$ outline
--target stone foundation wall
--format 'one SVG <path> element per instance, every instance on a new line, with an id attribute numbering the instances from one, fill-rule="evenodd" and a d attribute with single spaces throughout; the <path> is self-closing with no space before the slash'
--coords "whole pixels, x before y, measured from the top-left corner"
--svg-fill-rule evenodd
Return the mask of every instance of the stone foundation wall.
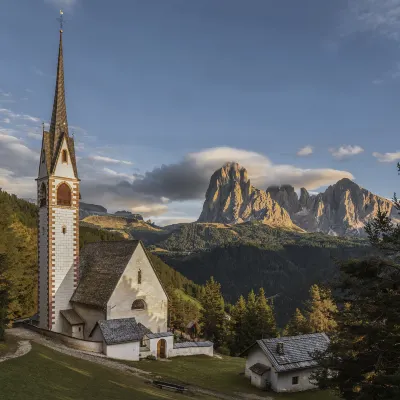
<path id="1" fill-rule="evenodd" d="M 91 352 L 96 353 L 103 353 L 103 342 L 88 341 L 86 340 L 74 338 L 63 334 L 52 331 L 46 330 L 27 323 L 18 323 L 13 325 L 17 327 L 22 327 L 36 332 L 61 342 L 65 344 L 69 347 L 79 350 Z"/>

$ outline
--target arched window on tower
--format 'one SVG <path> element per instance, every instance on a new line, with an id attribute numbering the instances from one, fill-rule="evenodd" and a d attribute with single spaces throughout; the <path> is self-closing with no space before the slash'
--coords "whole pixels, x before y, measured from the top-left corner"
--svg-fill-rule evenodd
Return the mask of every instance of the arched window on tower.
<path id="1" fill-rule="evenodd" d="M 144 310 L 146 308 L 146 304 L 144 300 L 140 299 L 138 299 L 134 301 L 132 305 L 132 310 Z"/>
<path id="2" fill-rule="evenodd" d="M 57 192 L 57 205 L 70 206 L 71 206 L 71 190 L 69 186 L 65 183 L 63 183 L 58 187 Z"/>
<path id="3" fill-rule="evenodd" d="M 39 197 L 39 206 L 41 207 L 45 207 L 47 204 L 47 192 L 45 183 L 42 183 L 40 188 Z"/>
<path id="4" fill-rule="evenodd" d="M 62 150 L 62 163 L 68 163 L 68 157 L 67 150 L 63 149 L 65 150 Z"/>

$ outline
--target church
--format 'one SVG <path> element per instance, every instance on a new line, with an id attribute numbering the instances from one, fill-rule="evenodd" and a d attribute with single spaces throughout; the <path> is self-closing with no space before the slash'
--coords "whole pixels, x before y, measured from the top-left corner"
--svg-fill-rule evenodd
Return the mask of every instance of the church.
<path id="1" fill-rule="evenodd" d="M 38 290 L 38 316 L 40 329 L 68 336 L 71 340 L 101 344 L 102 352 L 113 358 L 136 360 L 150 356 L 165 358 L 181 355 L 205 354 L 213 356 L 213 344 L 209 342 L 196 342 L 174 343 L 174 336 L 168 329 L 168 296 L 142 243 L 136 240 L 90 243 L 79 250 L 79 220 L 80 182 L 74 146 L 74 138 L 69 135 L 65 96 L 63 54 L 63 30 L 60 29 L 58 60 L 54 101 L 50 126 L 48 131 L 43 130 L 43 135 L 37 185 L 37 194 L 39 210 L 38 227 L 38 259 L 39 267 Z"/>

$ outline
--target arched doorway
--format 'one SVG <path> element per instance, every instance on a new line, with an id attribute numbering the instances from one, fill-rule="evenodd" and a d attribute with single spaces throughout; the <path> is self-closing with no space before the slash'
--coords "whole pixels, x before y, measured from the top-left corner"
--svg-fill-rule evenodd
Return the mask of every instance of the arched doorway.
<path id="1" fill-rule="evenodd" d="M 157 358 L 166 358 L 166 340 L 164 339 L 160 339 L 157 344 Z"/>

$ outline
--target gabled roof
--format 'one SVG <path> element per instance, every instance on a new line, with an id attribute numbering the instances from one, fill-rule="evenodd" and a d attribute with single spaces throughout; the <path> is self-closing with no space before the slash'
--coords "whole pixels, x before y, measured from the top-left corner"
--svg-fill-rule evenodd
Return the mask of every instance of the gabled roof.
<path id="1" fill-rule="evenodd" d="M 74 302 L 90 305 L 101 308 L 105 308 L 116 286 L 139 243 L 139 240 L 126 240 L 124 241 L 102 242 L 90 243 L 84 246 L 80 253 L 80 277 L 78 285 L 71 299 Z"/>
<path id="2" fill-rule="evenodd" d="M 317 362 L 313 359 L 312 354 L 316 351 L 325 351 L 329 343 L 329 339 L 325 333 L 316 333 L 312 334 L 285 337 L 257 340 L 253 346 L 258 345 L 268 358 L 276 372 L 280 372 L 301 369 L 309 368 L 317 366 Z M 283 344 L 283 352 L 278 352 L 278 343 Z M 245 351 L 245 353 L 249 351 L 249 349 Z"/>
<path id="3" fill-rule="evenodd" d="M 135 318 L 124 318 L 122 319 L 101 320 L 97 322 L 100 329 L 104 339 L 107 345 L 117 344 L 138 341 L 142 339 L 145 334 L 151 333 L 151 331 L 143 325 L 141 323 L 137 323 Z"/>
<path id="4" fill-rule="evenodd" d="M 146 337 L 149 339 L 161 338 L 173 336 L 173 333 L 171 332 L 161 332 L 159 333 L 150 333 L 146 334 Z"/>
<path id="5" fill-rule="evenodd" d="M 138 240 L 125 240 L 121 241 L 102 242 L 90 243 L 84 246 L 80 253 L 80 277 L 78 285 L 70 301 L 105 309 L 110 298 L 135 250 L 139 244 L 143 247 L 144 252 L 166 295 L 166 292 L 152 263 L 142 243 Z"/>
<path id="6" fill-rule="evenodd" d="M 270 367 L 265 365 L 261 363 L 257 363 L 253 365 L 249 368 L 249 369 L 254 373 L 260 376 L 262 376 L 262 375 L 272 369 Z"/>
<path id="7" fill-rule="evenodd" d="M 60 312 L 61 314 L 67 321 L 71 326 L 74 325 L 78 325 L 83 324 L 85 323 L 83 319 L 79 316 L 76 311 L 72 309 L 67 309 L 69 310 L 61 310 Z"/>

